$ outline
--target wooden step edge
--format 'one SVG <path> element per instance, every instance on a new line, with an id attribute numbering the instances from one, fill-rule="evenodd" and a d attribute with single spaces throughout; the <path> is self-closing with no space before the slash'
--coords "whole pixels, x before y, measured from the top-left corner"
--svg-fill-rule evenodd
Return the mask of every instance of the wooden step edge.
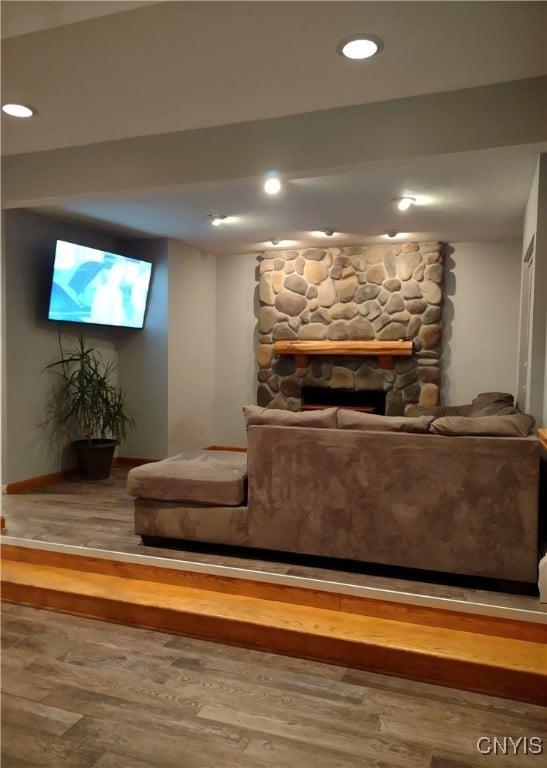
<path id="1" fill-rule="evenodd" d="M 11 545 L 4 541 L 0 548 L 2 559 L 31 564 L 47 566 L 169 585 L 176 585 L 299 605 L 370 616 L 392 620 L 535 642 L 547 642 L 547 624 L 478 615 L 445 608 L 436 608 L 304 587 L 296 585 L 278 584 L 241 577 L 224 576 L 174 568 L 75 554 Z"/>
<path id="2" fill-rule="evenodd" d="M 543 644 L 497 637 L 457 630 L 438 628 L 374 617 L 268 600 L 240 595 L 232 595 L 177 585 L 169 585 L 62 569 L 11 562 L 5 564 L 2 574 L 4 582 L 35 588 L 42 585 L 53 591 L 107 599 L 114 598 L 135 606 L 168 608 L 188 614 L 214 616 L 227 619 L 240 618 L 248 623 L 290 629 L 295 627 L 310 634 L 336 637 L 367 638 L 367 643 L 413 650 L 434 657 L 450 658 L 455 655 L 463 659 L 480 660 L 485 664 L 503 669 L 514 664 L 517 658 L 519 669 L 544 672 L 547 650 Z"/>
<path id="3" fill-rule="evenodd" d="M 71 593 L 36 585 L 2 582 L 2 599 L 15 603 L 89 618 L 245 647 L 347 666 L 390 675 L 543 705 L 547 705 L 547 675 L 536 672 L 514 668 L 500 668 L 474 660 L 431 656 L 423 651 L 385 647 L 362 638 L 340 637 L 313 634 L 293 627 L 266 626 L 232 617 L 210 615 L 152 605 L 137 605 L 112 597 Z"/>

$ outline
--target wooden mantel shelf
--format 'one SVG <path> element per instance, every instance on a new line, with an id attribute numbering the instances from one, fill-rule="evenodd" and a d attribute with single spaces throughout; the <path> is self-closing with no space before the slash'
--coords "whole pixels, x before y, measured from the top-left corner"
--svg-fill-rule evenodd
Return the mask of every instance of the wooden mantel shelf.
<path id="1" fill-rule="evenodd" d="M 386 368 L 393 367 L 393 356 L 411 356 L 413 352 L 413 345 L 412 341 L 320 341 L 303 341 L 282 340 L 274 342 L 274 352 L 278 355 L 293 355 L 297 357 L 297 367 L 307 367 L 307 355 L 349 355 L 372 356 L 378 357 L 380 366 Z"/>
<path id="2" fill-rule="evenodd" d="M 283 354 L 328 355 L 362 355 L 385 356 L 411 356 L 413 352 L 413 341 L 303 341 L 281 340 L 274 342 L 274 352 L 279 355 Z"/>

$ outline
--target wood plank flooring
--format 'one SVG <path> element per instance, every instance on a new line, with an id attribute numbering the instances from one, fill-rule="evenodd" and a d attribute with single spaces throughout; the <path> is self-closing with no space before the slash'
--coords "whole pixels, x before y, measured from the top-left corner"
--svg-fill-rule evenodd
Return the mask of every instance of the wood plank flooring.
<path id="1" fill-rule="evenodd" d="M 480 754 L 476 747 L 479 737 L 536 736 L 547 749 L 547 710 L 543 707 L 326 664 L 82 618 L 5 603 L 2 624 L 2 768 L 49 768 L 288 768 L 479 768 L 486 765 L 543 766 L 545 755 L 508 754 L 501 756 Z"/>

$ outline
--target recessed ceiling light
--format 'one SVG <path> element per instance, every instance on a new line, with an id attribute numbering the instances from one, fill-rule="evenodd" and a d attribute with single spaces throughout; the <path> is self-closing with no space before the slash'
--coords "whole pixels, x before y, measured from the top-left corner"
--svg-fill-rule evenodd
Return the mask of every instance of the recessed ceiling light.
<path id="1" fill-rule="evenodd" d="M 264 184 L 264 189 L 267 194 L 274 195 L 280 191 L 281 187 L 281 183 L 279 178 L 276 173 L 269 173 Z"/>
<path id="2" fill-rule="evenodd" d="M 290 246 L 294 241 L 282 239 L 276 238 L 278 237 L 270 237 L 267 242 L 271 244 L 271 245 L 285 247 Z"/>
<path id="3" fill-rule="evenodd" d="M 383 48 L 383 41 L 379 38 L 375 36 L 367 34 L 357 34 L 350 37 L 343 38 L 337 45 L 337 51 L 346 58 L 353 60 L 361 60 L 369 58 L 380 52 Z"/>
<path id="4" fill-rule="evenodd" d="M 228 218 L 226 215 L 220 214 L 210 214 L 209 217 L 211 220 L 212 225 L 217 226 L 221 224 L 226 222 Z"/>
<path id="5" fill-rule="evenodd" d="M 26 105 L 15 103 L 7 103 L 2 105 L 2 111 L 10 116 L 18 118 L 29 118 L 34 116 L 37 114 L 37 110 L 33 107 Z"/>
<path id="6" fill-rule="evenodd" d="M 404 211 L 408 210 L 416 201 L 414 197 L 407 196 L 403 196 L 398 198 L 395 198 L 391 201 L 396 203 L 399 210 Z"/>

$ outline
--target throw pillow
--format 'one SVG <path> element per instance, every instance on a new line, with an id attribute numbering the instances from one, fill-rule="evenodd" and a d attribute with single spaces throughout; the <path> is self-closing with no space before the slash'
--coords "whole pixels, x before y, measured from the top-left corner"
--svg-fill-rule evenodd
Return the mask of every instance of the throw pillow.
<path id="1" fill-rule="evenodd" d="M 243 406 L 243 412 L 247 428 L 252 425 L 298 426 L 303 427 L 328 428 L 335 428 L 337 408 L 333 407 L 319 410 L 301 411 L 295 412 L 286 410 L 262 408 L 263 407 L 253 405 Z"/>
<path id="2" fill-rule="evenodd" d="M 431 425 L 430 430 L 436 434 L 445 435 L 497 436 L 518 437 L 526 437 L 532 430 L 535 424 L 535 419 L 529 414 L 518 413 L 510 415 L 499 415 L 476 417 L 448 416 L 435 419 Z"/>
<path id="3" fill-rule="evenodd" d="M 475 417 L 499 415 L 499 416 L 516 414 L 520 413 L 519 409 L 513 406 L 505 405 L 505 406 L 498 403 L 491 403 L 493 404 L 480 409 L 472 409 L 469 415 Z"/>
<path id="4" fill-rule="evenodd" d="M 387 416 L 378 414 L 339 409 L 337 416 L 338 427 L 342 429 L 368 430 L 375 431 L 414 432 L 424 433 L 428 432 L 430 424 L 433 422 L 434 416 L 419 416 L 415 417 L 399 416 Z"/>
<path id="5" fill-rule="evenodd" d="M 484 416 L 497 414 L 502 415 L 509 415 L 512 413 L 518 413 L 518 409 L 514 409 L 514 402 L 513 395 L 509 393 L 495 392 L 480 393 L 473 399 L 469 416 Z M 513 409 L 510 411 L 507 409 Z"/>

